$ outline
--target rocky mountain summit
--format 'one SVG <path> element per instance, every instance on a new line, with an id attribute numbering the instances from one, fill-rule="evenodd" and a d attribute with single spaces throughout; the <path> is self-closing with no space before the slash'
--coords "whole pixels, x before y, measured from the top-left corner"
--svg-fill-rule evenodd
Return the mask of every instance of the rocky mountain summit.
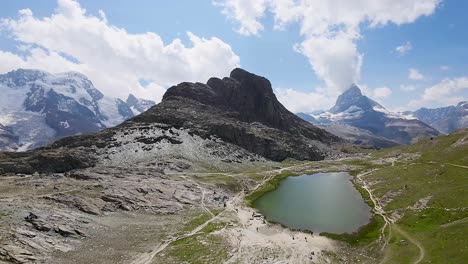
<path id="1" fill-rule="evenodd" d="M 333 144 L 341 142 L 339 138 L 302 120 L 287 110 L 277 99 L 268 80 L 241 69 L 234 69 L 230 76 L 222 79 L 212 78 L 206 84 L 198 83 L 182 83 L 169 89 L 164 96 L 162 102 L 155 107 L 131 120 L 136 123 L 162 123 L 177 127 L 187 128 L 202 137 L 215 136 L 226 142 L 231 143 L 268 159 L 279 161 L 289 158 L 316 160 L 325 158 L 329 154 L 333 152 Z"/>
<path id="2" fill-rule="evenodd" d="M 151 100 L 148 100 L 135 97 L 133 94 L 130 94 L 126 100 L 127 105 L 131 108 L 131 109 L 135 116 L 136 115 L 140 114 L 146 111 L 150 108 L 156 104 L 157 103 Z"/>
<path id="3" fill-rule="evenodd" d="M 0 122 L 3 132 L 0 133 L 0 150 L 23 151 L 46 145 L 59 138 L 78 134 L 96 132 L 105 128 L 114 126 L 150 107 L 151 101 L 144 101 L 134 98 L 132 106 L 119 99 L 105 96 L 98 90 L 86 76 L 73 72 L 57 74 L 51 74 L 43 71 L 19 69 L 0 76 L 0 89 L 3 95 L 0 99 Z M 134 100 L 140 103 L 136 110 Z"/>
<path id="4" fill-rule="evenodd" d="M 441 132 L 446 133 L 450 133 L 454 131 L 459 129 L 468 127 L 468 102 L 461 102 L 454 106 L 450 106 L 438 108 L 421 108 L 413 112 L 405 112 L 405 114 L 412 116 L 426 123 L 435 128 Z"/>
<path id="5" fill-rule="evenodd" d="M 436 129 L 419 120 L 388 111 L 383 106 L 362 94 L 361 90 L 356 85 L 352 85 L 351 87 L 338 97 L 335 105 L 328 111 L 313 116 L 317 121 L 314 123 L 332 133 L 350 140 L 357 144 L 369 144 L 378 147 L 387 147 L 402 144 L 408 144 L 416 142 L 419 138 L 436 136 L 440 134 Z"/>

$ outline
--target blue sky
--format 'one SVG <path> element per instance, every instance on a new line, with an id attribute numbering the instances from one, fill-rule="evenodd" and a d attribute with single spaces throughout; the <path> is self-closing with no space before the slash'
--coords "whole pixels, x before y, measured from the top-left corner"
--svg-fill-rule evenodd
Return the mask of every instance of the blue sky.
<path id="1" fill-rule="evenodd" d="M 435 8 L 416 9 L 410 4 L 406 10 L 388 10 L 388 20 L 373 27 L 369 25 L 387 15 L 378 10 L 367 10 L 343 22 L 331 16 L 323 17 L 325 31 L 305 27 L 316 24 L 306 20 L 322 7 L 316 5 L 311 11 L 301 7 L 294 13 L 295 19 L 283 19 L 285 26 L 278 30 L 279 14 L 290 15 L 289 11 L 275 9 L 274 0 L 265 1 L 264 6 L 248 6 L 251 1 L 231 0 L 217 1 L 217 5 L 211 0 L 135 1 L 81 0 L 75 3 L 71 0 L 49 1 L 20 0 L 3 2 L 0 9 L 0 16 L 3 20 L 0 32 L 0 59 L 7 62 L 0 69 L 4 72 L 20 67 L 40 68 L 49 71 L 74 70 L 86 73 L 99 89 L 123 98 L 131 91 L 139 96 L 158 100 L 166 88 L 180 81 L 205 81 L 211 75 L 222 77 L 237 65 L 271 80 L 280 100 L 292 111 L 311 111 L 330 107 L 338 94 L 353 80 L 361 86 L 365 93 L 390 109 L 399 110 L 448 105 L 468 98 L 468 36 L 466 32 L 468 17 L 464 14 L 468 8 L 468 2 L 451 0 L 420 0 L 402 2 L 420 2 L 428 6 L 431 1 L 435 3 Z M 320 54 L 322 47 L 305 42 L 311 40 L 334 41 L 336 36 L 344 36 L 341 43 L 336 40 L 337 50 L 345 46 L 342 59 L 332 49 L 327 56 Z M 158 46 L 147 32 L 152 32 L 161 38 L 164 46 L 151 60 L 125 69 L 128 60 L 143 61 L 152 53 L 147 49 Z M 87 12 L 61 25 L 61 20 L 50 22 L 52 14 L 61 14 L 66 20 L 74 11 L 83 9 Z M 176 39 L 181 39 L 183 55 L 167 54 L 167 47 Z M 89 26 L 105 20 L 100 26 L 104 40 L 99 40 L 99 34 L 89 33 Z M 28 22 L 21 21 L 18 10 L 31 9 Z M 80 25 L 84 28 L 62 31 L 61 27 Z M 397 51 L 397 46 L 411 47 L 404 54 Z M 330 1 L 331 10 L 341 4 L 340 0 Z M 190 32 L 201 41 L 195 43 L 186 32 Z M 420 74 L 409 79 L 410 68 Z M 58 44 L 46 39 L 62 38 Z M 365 4 L 366 0 L 356 0 L 356 5 Z M 403 13 L 412 18 L 408 20 L 399 16 Z M 144 37 L 135 44 L 135 35 Z M 321 1 L 310 0 L 312 7 Z M 255 27 L 257 21 L 261 25 L 261 29 Z M 239 33 L 241 26 L 248 29 Z M 373 21 L 364 17 L 375 17 Z M 362 57 L 361 64 L 355 62 Z M 357 30 L 359 36 L 352 35 Z M 347 28 L 342 31 L 336 27 Z"/>

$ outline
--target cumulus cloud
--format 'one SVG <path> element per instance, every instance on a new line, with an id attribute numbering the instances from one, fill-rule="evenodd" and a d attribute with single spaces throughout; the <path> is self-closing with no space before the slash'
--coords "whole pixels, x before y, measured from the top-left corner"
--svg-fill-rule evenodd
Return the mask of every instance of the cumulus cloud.
<path id="1" fill-rule="evenodd" d="M 401 91 L 403 91 L 407 92 L 416 90 L 416 86 L 412 85 L 401 85 L 400 88 Z"/>
<path id="2" fill-rule="evenodd" d="M 413 47 L 411 43 L 412 42 L 407 41 L 407 42 L 401 45 L 396 47 L 395 50 L 400 56 L 404 56 L 405 55 L 410 51 L 411 51 Z"/>
<path id="3" fill-rule="evenodd" d="M 424 106 L 430 105 L 432 107 L 436 107 L 450 105 L 455 104 L 459 102 L 464 100 L 462 93 L 468 90 L 468 77 L 459 77 L 457 78 L 449 78 L 445 79 L 434 85 L 425 89 L 420 99 L 412 100 L 409 105 L 412 108 L 418 108 Z"/>
<path id="4" fill-rule="evenodd" d="M 293 89 L 275 88 L 275 93 L 279 101 L 289 110 L 294 113 L 303 112 L 310 112 L 318 110 L 328 109 L 334 104 L 334 99 L 320 92 L 312 92 L 308 93 L 302 92 Z"/>
<path id="5" fill-rule="evenodd" d="M 422 99 L 428 101 L 433 100 L 437 100 L 448 95 L 452 95 L 457 93 L 463 90 L 468 89 L 468 77 L 461 77 L 459 78 L 445 79 L 433 86 L 425 89 Z"/>
<path id="6" fill-rule="evenodd" d="M 0 51 L 0 71 L 5 72 L 19 67 L 26 68 L 36 68 L 54 72 L 59 72 L 72 70 L 81 72 L 86 75 L 92 80 L 96 87 L 104 93 L 124 98 L 131 92 L 142 97 L 154 99 L 160 98 L 165 88 L 183 81 L 206 81 L 209 77 L 216 76 L 220 77 L 228 75 L 229 71 L 240 64 L 240 59 L 228 44 L 216 37 L 204 38 L 187 31 L 189 43 L 185 44 L 178 38 L 169 43 L 164 43 L 158 34 L 151 32 L 140 34 L 132 34 L 125 30 L 109 23 L 103 11 L 99 11 L 99 16 L 88 14 L 76 0 L 58 0 L 58 6 L 52 15 L 42 18 L 34 16 L 32 10 L 26 9 L 19 11 L 19 17 L 15 19 L 2 19 L 0 23 L 0 30 L 17 41 L 26 55 L 20 55 L 9 52 Z M 150 82 L 145 88 L 138 83 L 141 78 Z"/>
<path id="7" fill-rule="evenodd" d="M 239 24 L 238 32 L 245 35 L 256 35 L 264 28 L 260 20 L 267 11 L 272 12 L 275 22 L 274 29 L 283 29 L 290 24 L 298 23 L 303 41 L 295 45 L 295 49 L 307 57 L 317 76 L 325 82 L 329 93 L 337 94 L 348 88 L 351 83 L 359 81 L 363 55 L 358 50 L 356 42 L 361 38 L 361 27 L 365 26 L 374 28 L 392 23 L 399 25 L 413 22 L 420 17 L 431 15 L 436 9 L 441 0 L 416 0 L 412 1 L 402 0 L 356 0 L 352 1 L 346 0 L 264 0 L 258 1 L 234 0 L 220 0 L 215 3 L 223 6 L 222 12 Z"/>
<path id="8" fill-rule="evenodd" d="M 214 1 L 213 3 L 218 6 L 222 6 L 222 13 L 231 19 L 238 21 L 243 21 L 240 24 L 238 29 L 236 30 L 239 34 L 248 36 L 249 35 L 258 35 L 260 31 L 264 28 L 259 20 L 264 14 L 266 8 L 267 0 L 257 0 L 253 1 L 249 0 L 237 0 L 235 1 Z"/>
<path id="9" fill-rule="evenodd" d="M 413 68 L 410 68 L 408 74 L 408 78 L 412 80 L 423 80 L 425 78 L 423 74 L 417 69 Z"/>
<path id="10" fill-rule="evenodd" d="M 386 87 L 378 87 L 380 88 L 375 88 L 373 91 L 373 97 L 378 99 L 385 98 L 391 95 L 392 94 L 392 90 L 390 88 Z"/>

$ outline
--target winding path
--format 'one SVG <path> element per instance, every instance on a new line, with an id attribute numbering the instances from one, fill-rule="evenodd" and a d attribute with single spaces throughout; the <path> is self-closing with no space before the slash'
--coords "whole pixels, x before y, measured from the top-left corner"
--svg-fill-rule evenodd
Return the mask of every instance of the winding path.
<path id="1" fill-rule="evenodd" d="M 425 255 L 425 250 L 421 243 L 416 239 L 410 235 L 405 231 L 401 230 L 396 224 L 391 227 L 394 229 L 417 247 L 418 247 L 420 253 L 418 258 L 414 263 L 414 264 L 418 264 L 419 263 L 424 259 Z"/>
<path id="2" fill-rule="evenodd" d="M 446 163 L 447 165 L 463 168 L 468 169 L 468 166 L 459 165 L 450 163 Z"/>
<path id="3" fill-rule="evenodd" d="M 362 186 L 368 193 L 370 198 L 374 204 L 374 212 L 379 215 L 384 219 L 385 223 L 381 230 L 381 236 L 384 240 L 384 244 L 381 249 L 383 251 L 388 245 L 391 236 L 391 232 L 386 239 L 385 236 L 385 230 L 388 225 L 390 232 L 393 230 L 397 232 L 404 237 L 413 244 L 419 249 L 419 254 L 418 259 L 413 264 L 418 264 L 424 259 L 425 255 L 425 250 L 421 243 L 416 239 L 403 230 L 395 224 L 392 220 L 387 217 L 385 212 L 380 204 L 373 194 L 367 183 L 362 179 L 362 176 L 369 175 L 376 170 L 371 170 L 371 171 L 358 175 L 357 177 Z M 382 264 L 388 260 L 386 255 L 383 260 L 379 263 Z"/>

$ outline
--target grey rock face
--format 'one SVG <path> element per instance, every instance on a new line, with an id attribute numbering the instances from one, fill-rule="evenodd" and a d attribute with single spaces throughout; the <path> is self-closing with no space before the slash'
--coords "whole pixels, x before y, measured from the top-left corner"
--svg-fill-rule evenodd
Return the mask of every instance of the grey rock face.
<path id="1" fill-rule="evenodd" d="M 142 99 L 137 98 L 132 94 L 130 94 L 127 99 L 126 102 L 127 105 L 132 109 L 135 114 L 139 114 L 146 111 L 157 103 L 153 102 L 155 101 Z"/>

